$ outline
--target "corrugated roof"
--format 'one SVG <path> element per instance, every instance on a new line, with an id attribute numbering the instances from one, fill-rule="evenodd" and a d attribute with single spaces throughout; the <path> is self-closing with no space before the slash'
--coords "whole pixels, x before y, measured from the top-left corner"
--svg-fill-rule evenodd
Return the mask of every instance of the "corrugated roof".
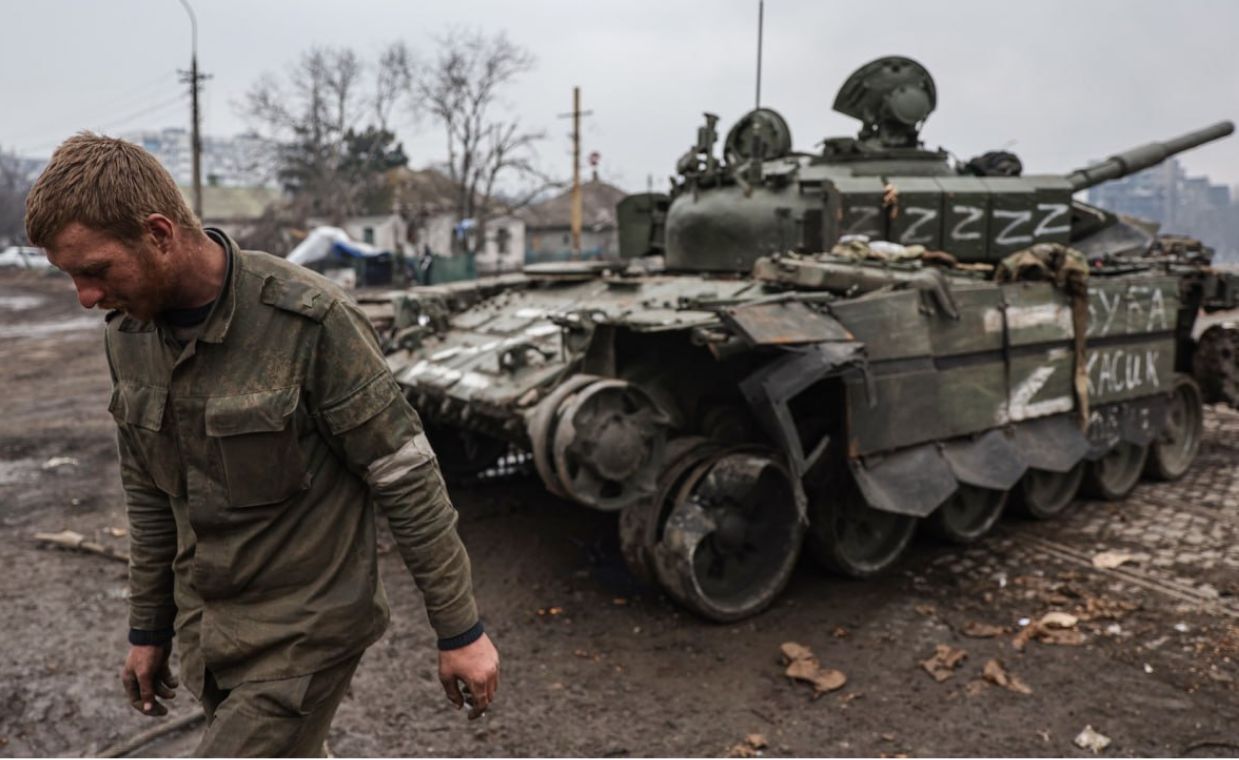
<path id="1" fill-rule="evenodd" d="M 615 208 L 617 204 L 627 193 L 619 188 L 599 180 L 593 180 L 582 184 L 582 226 L 587 229 L 607 228 L 616 226 Z M 549 228 L 567 228 L 571 226 L 571 189 L 544 201 L 531 205 L 519 211 L 517 215 L 524 220 L 530 229 Z"/>
<path id="2" fill-rule="evenodd" d="M 402 167 L 388 171 L 388 181 L 395 189 L 395 200 L 412 213 L 431 213 L 452 208 L 456 201 L 457 186 L 446 174 L 435 168 L 428 168 L 413 170 L 406 167 Z"/>

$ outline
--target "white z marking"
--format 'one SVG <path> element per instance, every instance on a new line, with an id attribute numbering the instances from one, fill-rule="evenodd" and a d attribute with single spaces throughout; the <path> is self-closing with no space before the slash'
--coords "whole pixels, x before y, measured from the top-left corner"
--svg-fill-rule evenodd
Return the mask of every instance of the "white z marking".
<path id="1" fill-rule="evenodd" d="M 920 207 L 908 207 L 904 210 L 911 216 L 919 217 L 902 233 L 899 243 L 908 244 L 931 242 L 934 237 L 932 233 L 916 236 L 916 231 L 927 223 L 937 218 L 939 212 L 935 209 Z"/>
<path id="2" fill-rule="evenodd" d="M 999 234 L 995 239 L 995 243 L 1002 246 L 1027 244 L 1033 240 L 1032 235 L 1017 235 L 1013 234 L 1018 227 L 1031 222 L 1032 212 L 1027 210 L 1021 211 L 993 210 L 994 219 L 1008 219 L 1012 220 Z"/>
<path id="3" fill-rule="evenodd" d="M 965 231 L 965 227 L 981 220 L 985 214 L 982 208 L 970 206 L 957 205 L 952 208 L 953 213 L 965 215 L 952 229 L 950 235 L 951 239 L 956 241 L 977 240 L 983 236 L 981 231 Z"/>
<path id="4" fill-rule="evenodd" d="M 1051 226 L 1052 222 L 1068 214 L 1070 205 L 1065 204 L 1041 203 L 1037 205 L 1038 210 L 1049 212 L 1040 222 L 1034 230 L 1033 237 L 1039 237 L 1060 234 L 1070 231 L 1070 223 Z"/>
<path id="5" fill-rule="evenodd" d="M 845 234 L 878 234 L 878 228 L 876 221 L 879 212 L 878 208 L 866 206 L 848 208 L 848 214 L 853 217 L 853 222 L 845 229 Z"/>

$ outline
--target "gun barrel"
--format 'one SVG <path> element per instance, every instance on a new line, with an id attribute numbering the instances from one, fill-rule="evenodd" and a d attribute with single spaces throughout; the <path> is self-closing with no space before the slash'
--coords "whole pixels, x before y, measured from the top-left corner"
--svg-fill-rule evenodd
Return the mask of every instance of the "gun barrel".
<path id="1" fill-rule="evenodd" d="M 1229 121 L 1222 121 L 1212 125 L 1163 142 L 1152 142 L 1115 155 L 1105 160 L 1074 171 L 1066 176 L 1074 191 L 1083 190 L 1109 180 L 1120 178 L 1160 163 L 1170 156 L 1227 136 L 1234 132 L 1234 124 Z"/>

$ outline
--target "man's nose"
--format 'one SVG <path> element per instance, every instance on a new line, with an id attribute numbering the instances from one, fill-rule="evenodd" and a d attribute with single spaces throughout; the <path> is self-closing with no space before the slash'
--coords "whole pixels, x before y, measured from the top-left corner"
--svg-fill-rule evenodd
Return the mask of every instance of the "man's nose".
<path id="1" fill-rule="evenodd" d="M 83 308 L 90 309 L 94 308 L 99 302 L 103 300 L 104 294 L 101 288 L 91 285 L 84 285 L 80 283 L 75 283 L 80 304 Z"/>

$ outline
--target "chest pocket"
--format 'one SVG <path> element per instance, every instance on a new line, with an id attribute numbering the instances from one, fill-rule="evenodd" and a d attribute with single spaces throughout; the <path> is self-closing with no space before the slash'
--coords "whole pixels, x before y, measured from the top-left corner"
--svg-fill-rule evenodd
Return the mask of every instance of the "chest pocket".
<path id="1" fill-rule="evenodd" d="M 114 417 L 123 436 L 127 437 L 146 472 L 157 487 L 168 495 L 179 496 L 184 492 L 179 453 L 173 432 L 164 425 L 168 392 L 166 388 L 122 382 L 114 386 L 109 404 L 109 411 Z"/>
<path id="2" fill-rule="evenodd" d="M 299 444 L 294 418 L 300 395 L 299 386 L 280 389 L 207 399 L 205 410 L 205 432 L 215 442 L 221 455 L 230 505 L 234 507 L 249 507 L 283 501 L 310 486 L 306 458 Z"/>

